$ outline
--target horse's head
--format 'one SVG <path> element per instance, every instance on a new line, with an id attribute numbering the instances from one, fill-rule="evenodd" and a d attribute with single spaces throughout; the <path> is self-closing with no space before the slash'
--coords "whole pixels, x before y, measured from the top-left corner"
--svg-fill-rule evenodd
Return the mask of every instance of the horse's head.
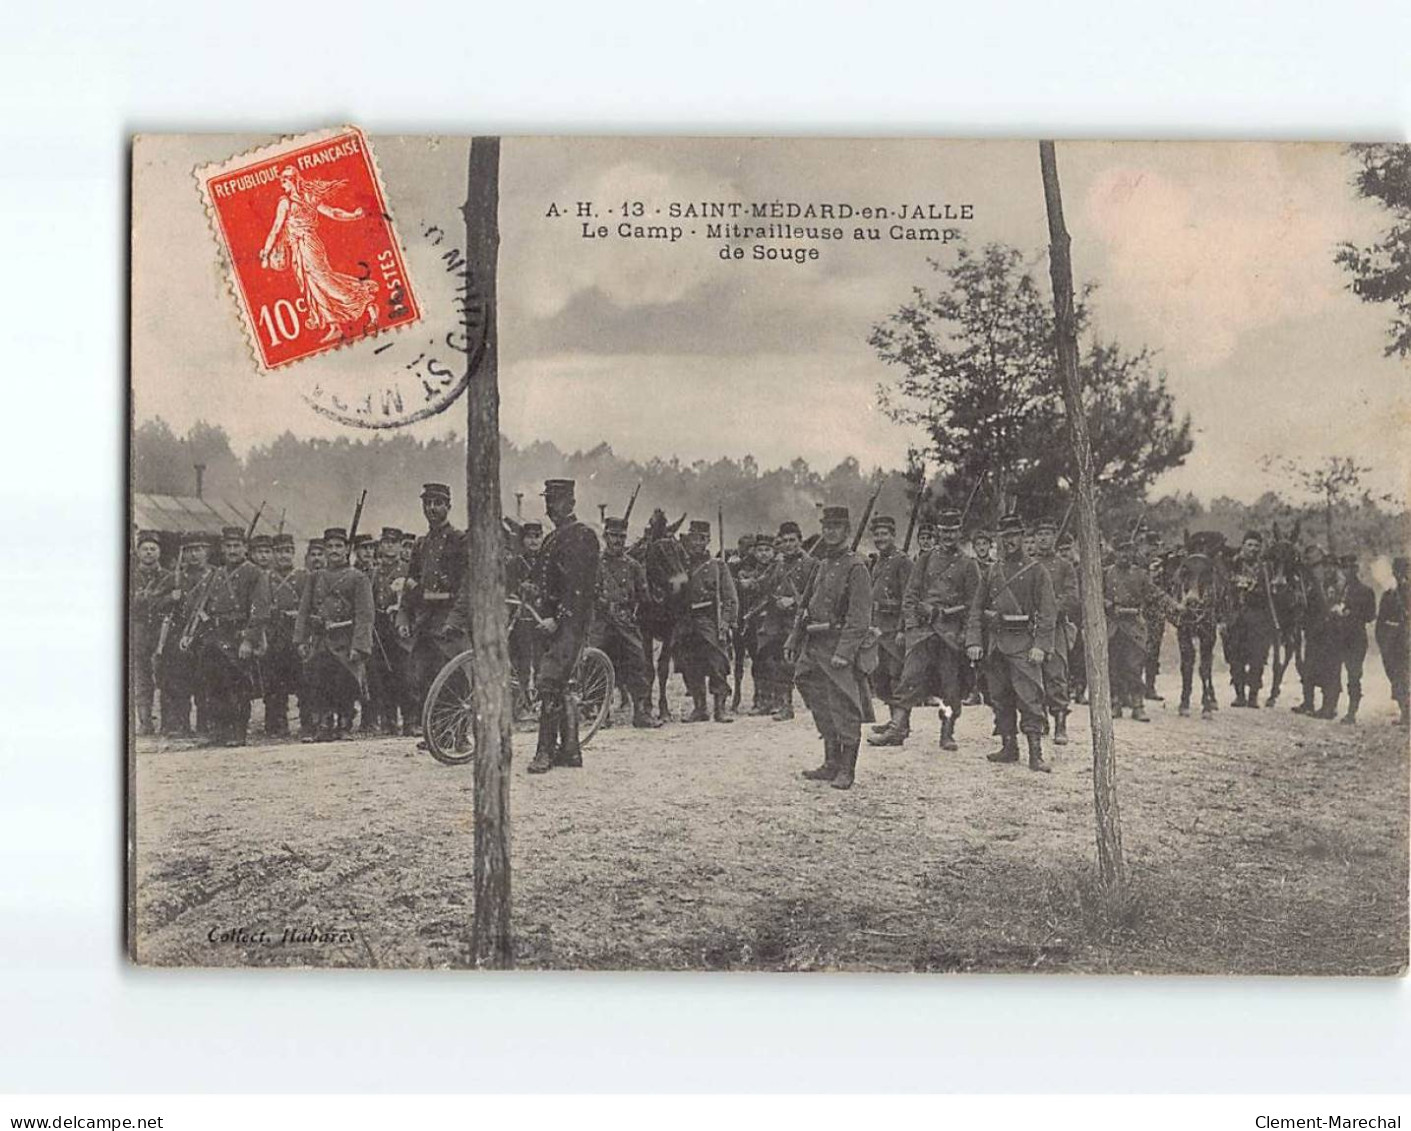
<path id="1" fill-rule="evenodd" d="M 685 549 L 677 538 L 668 536 L 648 542 L 645 564 L 650 595 L 655 602 L 672 605 L 684 596 L 689 580 L 689 574 Z"/>
<path id="2" fill-rule="evenodd" d="M 1192 550 L 1181 558 L 1175 572 L 1173 587 L 1178 606 L 1182 613 L 1195 614 L 1209 609 L 1213 603 L 1215 586 L 1215 562 L 1210 554 L 1201 550 Z"/>

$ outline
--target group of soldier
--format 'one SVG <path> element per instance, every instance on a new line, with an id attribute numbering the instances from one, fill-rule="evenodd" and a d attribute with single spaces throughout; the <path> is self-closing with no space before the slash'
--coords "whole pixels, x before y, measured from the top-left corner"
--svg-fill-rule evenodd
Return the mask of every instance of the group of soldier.
<path id="1" fill-rule="evenodd" d="M 785 521 L 774 535 L 745 535 L 733 555 L 710 552 L 711 523 L 695 519 L 681 535 L 676 600 L 654 589 L 646 564 L 654 542 L 679 540 L 659 527 L 628 547 L 627 519 L 605 518 L 602 538 L 576 516 L 573 480 L 551 479 L 542 493 L 552 531 L 535 522 L 516 524 L 504 571 L 511 602 L 509 646 L 517 687 L 539 697 L 539 737 L 530 773 L 583 764 L 572 678 L 585 645 L 607 652 L 638 727 L 654 728 L 673 718 L 664 696 L 652 715 L 653 637 L 642 632 L 648 608 L 674 607 L 670 625 L 655 632 L 692 699 L 687 722 L 732 722 L 744 658 L 750 659 L 755 714 L 791 720 L 798 691 L 823 741 L 823 763 L 803 776 L 847 790 L 855 780 L 863 723 L 872 722 L 874 693 L 888 709 L 866 739 L 874 747 L 903 746 L 919 706 L 939 707 L 939 749 L 958 750 L 957 725 L 965 706 L 989 705 L 999 746 L 988 760 L 1018 764 L 1022 734 L 1030 770 L 1050 772 L 1042 742 L 1067 743 L 1067 713 L 1085 694 L 1080 586 L 1073 541 L 1047 518 L 1027 526 L 1013 513 L 964 539 L 962 513 L 951 508 L 919 526 L 915 558 L 897 544 L 897 521 L 883 514 L 870 520 L 872 552 L 864 557 L 847 506 L 823 506 L 819 532 L 806 539 L 798 522 Z M 162 566 L 160 535 L 141 531 L 131 578 L 132 689 L 139 733 L 152 733 L 159 687 L 161 732 L 177 737 L 198 732 L 209 745 L 244 745 L 254 698 L 263 698 L 266 735 L 287 736 L 290 697 L 296 697 L 303 741 L 332 741 L 347 734 L 357 718 L 363 733 L 417 735 L 426 691 L 443 664 L 470 646 L 466 534 L 450 524 L 451 491 L 442 483 L 423 488 L 424 535 L 384 527 L 379 538 L 330 527 L 309 543 L 299 568 L 294 538 L 225 528 L 216 549 L 202 534 L 183 537 L 175 569 Z M 1351 723 L 1359 707 L 1367 624 L 1373 622 L 1403 726 L 1407 723 L 1407 561 L 1395 561 L 1396 586 L 1376 601 L 1348 558 L 1332 563 L 1306 553 L 1300 584 L 1312 591 L 1304 634 L 1302 713 L 1334 718 L 1345 670 Z M 1150 534 L 1119 539 L 1102 570 L 1113 713 L 1148 722 L 1143 699 L 1159 698 L 1155 683 L 1170 600 L 1161 575 L 1170 558 Z M 1225 631 L 1237 706 L 1255 706 L 1272 635 L 1249 578 L 1263 553 L 1262 536 L 1252 531 L 1229 563 L 1230 606 Z"/>

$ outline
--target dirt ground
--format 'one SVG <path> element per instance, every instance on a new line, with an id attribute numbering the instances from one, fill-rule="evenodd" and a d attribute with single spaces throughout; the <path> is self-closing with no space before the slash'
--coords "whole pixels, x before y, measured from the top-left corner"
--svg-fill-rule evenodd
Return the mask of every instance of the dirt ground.
<path id="1" fill-rule="evenodd" d="M 1276 710 L 1230 710 L 1227 678 L 1216 671 L 1223 708 L 1211 722 L 1176 716 L 1174 656 L 1168 657 L 1151 723 L 1117 722 L 1121 819 L 1132 884 L 1126 906 L 1104 914 L 1093 897 L 1094 826 L 1086 707 L 1071 716 L 1072 745 L 1052 752 L 1052 776 L 984 761 L 994 746 L 988 709 L 968 708 L 959 724 L 960 753 L 940 754 L 934 710 L 917 711 L 913 736 L 903 749 L 862 749 L 856 787 L 848 793 L 799 778 L 821 755 L 807 712 L 789 724 L 759 718 L 640 731 L 619 725 L 593 738 L 582 770 L 527 776 L 533 734 L 519 735 L 511 781 L 516 962 L 526 968 L 1129 972 L 1267 974 L 1396 974 L 1407 962 L 1408 751 L 1375 656 L 1369 657 L 1363 722 L 1352 728 Z M 213 750 L 143 738 L 136 752 L 136 957 L 149 964 L 453 967 L 466 964 L 472 877 L 471 767 L 441 767 L 406 739 L 379 738 L 324 745 L 285 743 Z"/>

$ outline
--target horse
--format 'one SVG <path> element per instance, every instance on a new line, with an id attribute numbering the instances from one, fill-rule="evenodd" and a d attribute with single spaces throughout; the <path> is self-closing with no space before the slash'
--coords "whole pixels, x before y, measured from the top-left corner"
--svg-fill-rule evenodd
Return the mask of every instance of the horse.
<path id="1" fill-rule="evenodd" d="M 647 576 L 648 600 L 639 610 L 639 621 L 648 671 L 652 668 L 657 641 L 661 644 L 660 655 L 655 658 L 656 679 L 658 687 L 658 717 L 665 721 L 672 718 L 666 694 L 666 687 L 671 667 L 671 640 L 676 622 L 686 615 L 687 586 L 689 579 L 685 549 L 676 534 L 686 518 L 685 514 L 673 524 L 668 522 L 664 513 L 658 508 L 653 513 L 642 538 L 632 547 L 631 554 L 644 565 Z"/>
<path id="2" fill-rule="evenodd" d="M 1297 521 L 1288 537 L 1284 537 L 1277 523 L 1273 527 L 1273 539 L 1266 548 L 1263 563 L 1267 578 L 1269 598 L 1273 612 L 1275 636 L 1271 684 L 1265 707 L 1273 707 L 1280 693 L 1282 679 L 1292 659 L 1301 679 L 1303 671 L 1303 627 L 1307 605 L 1306 577 L 1298 546 L 1301 523 Z"/>
<path id="3" fill-rule="evenodd" d="M 1167 618 L 1175 625 L 1180 655 L 1182 686 L 1178 714 L 1189 717 L 1197 647 L 1199 651 L 1199 668 L 1202 692 L 1202 719 L 1209 720 L 1218 705 L 1212 677 L 1212 664 L 1218 626 L 1226 604 L 1223 555 L 1224 537 L 1216 532 L 1198 532 L 1193 535 L 1186 531 L 1182 551 L 1166 590 L 1171 599 Z"/>

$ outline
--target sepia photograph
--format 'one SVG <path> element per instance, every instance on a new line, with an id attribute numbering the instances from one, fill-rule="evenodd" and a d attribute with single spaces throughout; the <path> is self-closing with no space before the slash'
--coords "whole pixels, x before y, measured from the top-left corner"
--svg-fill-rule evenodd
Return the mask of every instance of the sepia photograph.
<path id="1" fill-rule="evenodd" d="M 1399 144 L 384 135 L 338 124 L 300 137 L 144 132 L 132 138 L 126 660 L 126 951 L 139 966 L 935 973 L 1401 976 L 1407 963 L 1411 409 L 1411 147 Z"/>

